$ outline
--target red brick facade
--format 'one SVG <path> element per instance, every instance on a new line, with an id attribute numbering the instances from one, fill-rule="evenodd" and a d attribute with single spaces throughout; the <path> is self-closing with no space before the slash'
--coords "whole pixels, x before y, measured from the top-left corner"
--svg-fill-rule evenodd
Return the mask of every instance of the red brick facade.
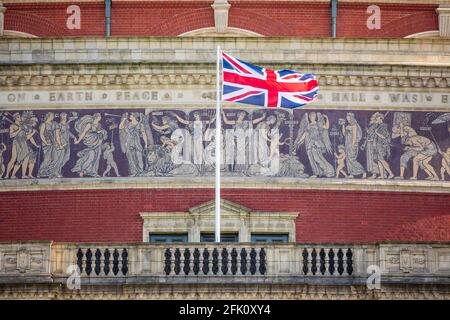
<path id="1" fill-rule="evenodd" d="M 229 1 L 231 5 L 229 16 L 229 26 L 243 29 L 269 36 L 329 37 L 331 33 L 330 3 L 277 1 Z M 214 26 L 214 13 L 211 7 L 212 1 L 200 1 L 130 2 L 113 2 L 111 22 L 111 35 L 116 36 L 174 36 L 193 30 Z M 104 6 L 103 1 L 88 3 L 66 3 L 6 4 L 5 30 L 23 32 L 43 37 L 64 36 L 102 36 L 105 32 Z M 407 4 L 379 4 L 381 11 L 381 30 L 368 30 L 365 24 L 369 15 L 366 11 L 370 3 L 348 3 L 340 1 L 338 6 L 337 37 L 402 37 L 421 32 L 438 30 L 438 18 L 436 12 L 437 5 Z M 78 4 L 81 9 L 81 30 L 69 30 L 66 26 L 66 20 L 69 15 L 66 11 L 70 4 Z"/>
<path id="2" fill-rule="evenodd" d="M 292 211 L 301 213 L 296 222 L 297 242 L 371 242 L 392 240 L 405 241 L 448 241 L 450 237 L 450 213 L 448 208 L 450 194 L 433 194 L 339 191 L 291 190 L 222 189 L 222 195 L 224 199 L 243 205 L 255 211 Z M 182 212 L 214 198 L 214 189 L 131 189 L 129 190 L 100 190 L 20 192 L 1 193 L 0 220 L 0 241 L 29 240 L 46 240 L 80 242 L 142 242 L 142 221 L 139 212 Z"/>

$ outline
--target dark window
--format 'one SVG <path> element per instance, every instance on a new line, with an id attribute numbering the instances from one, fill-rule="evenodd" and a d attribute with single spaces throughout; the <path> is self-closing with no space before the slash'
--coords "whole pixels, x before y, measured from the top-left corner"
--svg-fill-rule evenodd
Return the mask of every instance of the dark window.
<path id="1" fill-rule="evenodd" d="M 238 233 L 224 233 L 226 234 L 221 234 L 221 242 L 238 242 Z M 203 242 L 214 242 L 215 240 L 215 234 L 213 233 L 201 233 L 200 241 Z"/>
<path id="2" fill-rule="evenodd" d="M 149 242 L 152 243 L 163 243 L 182 242 L 187 242 L 188 240 L 188 235 L 186 234 L 150 234 L 149 237 Z"/>
<path id="3" fill-rule="evenodd" d="M 287 243 L 288 241 L 288 234 L 252 234 L 251 237 L 251 242 L 255 242 L 274 243 Z"/>

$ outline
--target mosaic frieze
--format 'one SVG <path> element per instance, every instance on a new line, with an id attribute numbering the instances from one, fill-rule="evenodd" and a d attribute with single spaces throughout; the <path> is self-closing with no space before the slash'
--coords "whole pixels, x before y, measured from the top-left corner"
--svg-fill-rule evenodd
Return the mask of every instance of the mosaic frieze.
<path id="1" fill-rule="evenodd" d="M 259 176 L 297 178 L 445 180 L 450 180 L 450 113 L 436 112 L 317 110 L 268 110 L 227 108 L 222 111 L 221 171 L 223 176 L 255 177 Z M 125 109 L 0 111 L 0 178 L 5 179 L 80 179 L 116 177 L 123 179 L 127 177 L 178 177 L 213 176 L 215 168 L 215 109 L 143 109 Z"/>

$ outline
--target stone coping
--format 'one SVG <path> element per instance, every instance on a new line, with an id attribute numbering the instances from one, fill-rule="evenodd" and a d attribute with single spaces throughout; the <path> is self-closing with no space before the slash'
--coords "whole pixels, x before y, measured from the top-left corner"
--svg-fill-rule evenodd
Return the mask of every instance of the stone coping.
<path id="1" fill-rule="evenodd" d="M 56 64 L 103 63 L 113 64 L 122 63 L 171 63 L 175 64 L 186 63 L 214 63 L 216 46 L 220 45 L 223 50 L 242 59 L 258 63 L 306 63 L 396 65 L 448 66 L 450 62 L 450 39 L 385 39 L 301 38 L 220 38 L 204 37 L 200 38 L 160 37 L 112 37 L 108 38 L 94 37 L 70 37 L 68 38 L 10 38 L 0 39 L 0 64 L 37 64 L 41 63 Z"/>
<path id="2" fill-rule="evenodd" d="M 222 177 L 221 189 L 267 189 L 306 190 L 335 190 L 358 191 L 395 192 L 446 193 L 450 193 L 450 181 L 420 181 L 398 180 L 370 180 L 321 178 L 313 179 L 289 178 L 259 177 L 248 178 L 232 177 Z M 171 189 L 182 188 L 186 189 L 195 188 L 214 188 L 214 177 L 183 178 L 177 177 L 160 177 L 128 178 L 77 178 L 63 179 L 1 180 L 0 192 L 31 191 L 70 190 L 91 190 L 114 189 Z"/>

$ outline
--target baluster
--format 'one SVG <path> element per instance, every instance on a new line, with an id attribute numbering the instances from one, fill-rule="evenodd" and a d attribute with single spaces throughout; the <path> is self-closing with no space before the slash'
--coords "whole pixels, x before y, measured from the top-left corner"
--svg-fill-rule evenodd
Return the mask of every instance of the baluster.
<path id="1" fill-rule="evenodd" d="M 313 248 L 311 255 L 312 259 L 311 260 L 311 271 L 314 276 L 316 274 L 318 269 L 317 268 L 317 252 L 315 248 Z"/>
<path id="2" fill-rule="evenodd" d="M 343 253 L 341 247 L 338 251 L 337 255 L 338 259 L 338 266 L 337 270 L 340 276 L 341 275 L 342 275 L 344 271 L 343 262 Z"/>
<path id="3" fill-rule="evenodd" d="M 80 274 L 82 273 L 83 269 L 83 256 L 84 256 L 83 252 L 81 248 L 79 248 L 77 252 L 77 265 L 79 269 Z"/>
<path id="4" fill-rule="evenodd" d="M 326 270 L 325 261 L 325 259 L 326 255 L 324 249 L 322 248 L 319 253 L 320 261 L 320 269 L 319 269 L 321 274 L 324 275 Z"/>
<path id="5" fill-rule="evenodd" d="M 170 249 L 168 247 L 165 251 L 164 256 L 165 256 L 164 265 L 164 271 L 166 275 L 169 275 L 171 271 L 171 261 L 172 253 Z"/>
<path id="6" fill-rule="evenodd" d="M 223 248 L 221 255 L 222 257 L 222 264 L 221 271 L 222 269 L 222 274 L 226 275 L 228 271 L 228 253 L 226 248 Z"/>
<path id="7" fill-rule="evenodd" d="M 240 270 L 243 275 L 245 275 L 247 271 L 247 261 L 246 256 L 247 258 L 247 253 L 244 247 L 243 249 L 242 247 L 240 255 L 241 259 L 241 263 Z"/>
<path id="8" fill-rule="evenodd" d="M 238 254 L 236 248 L 233 248 L 231 254 L 231 271 L 234 276 L 237 272 L 237 258 Z"/>
<path id="9" fill-rule="evenodd" d="M 347 263 L 347 273 L 350 275 L 352 275 L 353 271 L 353 259 L 352 261 L 353 255 L 352 250 L 349 248 L 346 253 Z"/>
<path id="10" fill-rule="evenodd" d="M 90 249 L 88 249 L 86 253 L 86 274 L 89 276 L 91 274 L 92 270 L 92 253 Z"/>
<path id="11" fill-rule="evenodd" d="M 307 275 L 308 271 L 309 271 L 308 266 L 308 260 L 309 254 L 307 249 L 305 247 L 302 253 L 303 259 L 303 267 L 302 272 L 303 270 L 304 275 Z"/>
<path id="12" fill-rule="evenodd" d="M 128 272 L 128 253 L 126 248 L 124 248 L 122 252 L 122 268 L 121 270 L 123 275 L 125 276 Z"/>
<path id="13" fill-rule="evenodd" d="M 117 249 L 114 249 L 113 256 L 113 273 L 115 276 L 117 275 L 119 271 L 119 266 L 118 268 L 119 262 L 119 253 Z"/>
<path id="14" fill-rule="evenodd" d="M 207 275 L 209 272 L 209 252 L 207 248 L 205 248 L 203 252 L 203 266 L 202 268 L 203 274 Z"/>
<path id="15" fill-rule="evenodd" d="M 212 256 L 213 256 L 212 267 L 212 271 L 215 276 L 217 274 L 219 269 L 218 264 L 218 258 L 219 254 L 217 248 L 214 248 Z"/>
<path id="16" fill-rule="evenodd" d="M 110 265 L 110 260 L 109 260 L 111 255 L 108 248 L 106 248 L 104 252 L 104 266 L 103 271 L 104 269 L 104 274 L 107 275 L 109 274 L 110 270 L 109 263 Z"/>
<path id="17" fill-rule="evenodd" d="M 334 257 L 335 255 L 333 249 L 331 248 L 328 253 L 329 262 L 328 260 L 329 266 L 329 271 L 330 275 L 333 275 L 335 270 L 334 261 Z"/>
<path id="18" fill-rule="evenodd" d="M 195 248 L 193 255 L 194 259 L 193 264 L 193 271 L 195 275 L 198 275 L 200 269 L 199 264 L 200 266 L 200 250 L 199 252 L 198 248 Z"/>
<path id="19" fill-rule="evenodd" d="M 254 248 L 252 248 L 250 252 L 250 272 L 253 276 L 256 272 L 256 256 L 257 256 L 256 252 Z"/>
<path id="20" fill-rule="evenodd" d="M 185 248 L 184 253 L 184 265 L 183 270 L 186 276 L 187 275 L 188 275 L 190 271 L 190 250 L 187 248 Z"/>
<path id="21" fill-rule="evenodd" d="M 101 262 L 101 253 L 99 249 L 97 247 L 95 254 L 95 266 L 94 270 L 96 275 L 98 276 L 100 274 L 101 268 L 100 266 Z"/>
<path id="22" fill-rule="evenodd" d="M 261 248 L 259 255 L 260 259 L 260 263 L 259 270 L 261 275 L 263 275 L 265 274 L 267 269 L 266 266 L 266 254 L 264 248 Z"/>
<path id="23" fill-rule="evenodd" d="M 176 248 L 174 255 L 175 259 L 174 265 L 175 263 L 174 270 L 175 274 L 178 275 L 180 273 L 181 269 L 181 253 L 179 248 Z"/>

